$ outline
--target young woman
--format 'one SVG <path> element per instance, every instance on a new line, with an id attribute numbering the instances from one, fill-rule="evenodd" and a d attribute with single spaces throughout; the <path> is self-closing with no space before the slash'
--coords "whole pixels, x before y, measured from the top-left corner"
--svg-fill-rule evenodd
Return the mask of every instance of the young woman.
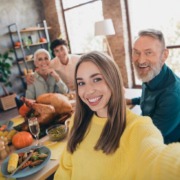
<path id="1" fill-rule="evenodd" d="M 81 57 L 81 58 L 76 67 L 75 73 L 76 85 L 76 109 L 67 145 L 61 158 L 60 165 L 55 175 L 55 179 L 61 179 L 66 180 L 70 179 L 75 180 L 79 180 L 83 179 L 90 180 L 116 180 L 123 179 L 127 180 L 138 179 L 177 179 L 180 175 L 180 144 L 176 144 L 164 145 L 161 133 L 153 124 L 149 117 L 143 117 L 135 114 L 126 108 L 123 90 L 123 82 L 118 68 L 114 61 L 109 58 L 108 56 L 98 52 L 91 52 Z"/>
<path id="2" fill-rule="evenodd" d="M 34 63 L 36 67 L 36 70 L 33 76 L 34 76 L 34 81 L 33 83 L 28 85 L 27 87 L 26 94 L 26 98 L 35 99 L 40 95 L 45 93 L 49 93 L 54 92 L 61 93 L 63 94 L 68 92 L 68 89 L 64 82 L 61 80 L 59 76 L 54 69 L 50 68 L 50 56 L 48 51 L 44 49 L 40 49 L 36 51 L 34 55 Z"/>

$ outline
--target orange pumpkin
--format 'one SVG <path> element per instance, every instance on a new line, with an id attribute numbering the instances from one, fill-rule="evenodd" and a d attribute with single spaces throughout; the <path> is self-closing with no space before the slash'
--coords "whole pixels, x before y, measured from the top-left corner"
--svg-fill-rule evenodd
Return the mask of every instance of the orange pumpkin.
<path id="1" fill-rule="evenodd" d="M 12 144 L 14 145 L 16 149 L 20 149 L 31 145 L 33 141 L 33 137 L 32 136 L 29 132 L 23 131 L 21 132 L 19 132 L 14 135 L 12 140 Z"/>
<path id="2" fill-rule="evenodd" d="M 20 47 L 21 45 L 22 44 L 18 41 L 14 43 L 15 48 L 16 47 Z"/>
<path id="3" fill-rule="evenodd" d="M 19 114 L 24 117 L 25 117 L 28 112 L 30 111 L 30 108 L 24 103 L 19 109 Z"/>
<path id="4" fill-rule="evenodd" d="M 41 42 L 47 42 L 46 38 L 42 37 L 38 40 Z"/>

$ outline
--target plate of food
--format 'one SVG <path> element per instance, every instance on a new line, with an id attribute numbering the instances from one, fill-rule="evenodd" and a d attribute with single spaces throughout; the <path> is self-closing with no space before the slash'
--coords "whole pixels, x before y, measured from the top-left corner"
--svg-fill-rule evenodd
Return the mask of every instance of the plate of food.
<path id="1" fill-rule="evenodd" d="M 49 160 L 50 160 L 51 152 L 47 147 L 43 146 L 30 146 L 16 151 L 6 158 L 3 162 L 1 166 L 1 171 L 4 176 L 14 178 L 20 178 L 28 176 L 33 174 L 39 171 L 44 167 L 45 167 Z M 18 171 L 14 173 L 13 172 L 17 169 L 18 169 Z M 25 164 L 22 162 L 26 161 L 26 163 Z M 19 170 L 18 167 L 21 166 L 21 167 Z M 28 160 L 28 161 L 25 160 L 29 159 Z M 23 166 L 20 165 L 23 164 Z"/>

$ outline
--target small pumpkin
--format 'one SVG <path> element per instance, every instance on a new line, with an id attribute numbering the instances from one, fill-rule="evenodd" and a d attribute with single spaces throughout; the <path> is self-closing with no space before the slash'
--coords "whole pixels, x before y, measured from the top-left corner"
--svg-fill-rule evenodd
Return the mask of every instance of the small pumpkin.
<path id="1" fill-rule="evenodd" d="M 18 41 L 14 43 L 15 48 L 16 47 L 20 47 L 21 45 L 22 44 Z"/>
<path id="2" fill-rule="evenodd" d="M 19 109 L 19 114 L 24 117 L 25 117 L 28 112 L 30 111 L 30 108 L 24 103 Z"/>
<path id="3" fill-rule="evenodd" d="M 31 145 L 33 143 L 33 139 L 32 135 L 28 132 L 24 131 L 22 131 L 17 133 L 13 136 L 12 143 L 16 149 L 20 149 Z"/>
<path id="4" fill-rule="evenodd" d="M 46 38 L 42 37 L 38 40 L 41 42 L 47 42 Z"/>

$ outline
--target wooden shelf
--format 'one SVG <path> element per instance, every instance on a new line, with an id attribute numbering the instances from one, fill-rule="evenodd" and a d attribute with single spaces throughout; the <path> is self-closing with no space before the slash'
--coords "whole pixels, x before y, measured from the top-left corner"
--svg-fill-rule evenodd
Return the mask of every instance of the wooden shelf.
<path id="1" fill-rule="evenodd" d="M 19 74 L 22 75 L 24 74 L 25 70 L 30 70 L 29 67 L 34 68 L 33 55 L 36 50 L 40 48 L 43 48 L 48 49 L 48 43 L 50 42 L 48 30 L 52 28 L 50 27 L 48 27 L 45 19 L 44 21 L 33 26 L 24 28 L 23 29 L 19 29 L 18 25 L 15 23 L 9 25 L 8 27 L 9 31 L 8 33 L 10 37 L 12 45 L 14 50 L 14 54 L 16 59 L 17 67 L 18 65 Z M 26 88 L 26 82 L 24 78 L 20 76 L 21 77 L 20 80 L 25 90 Z M 40 38 L 42 38 L 43 36 L 46 40 L 46 42 L 40 42 Z M 19 42 L 20 42 L 19 46 L 15 46 L 16 42 Z M 28 56 L 31 55 L 32 55 L 32 57 Z M 27 51 L 30 50 L 30 52 Z"/>
<path id="2" fill-rule="evenodd" d="M 26 63 L 27 62 L 31 62 L 35 60 L 33 59 L 29 59 L 31 60 L 25 60 Z M 19 64 L 22 64 L 24 61 L 22 60 L 18 61 Z"/>
<path id="3" fill-rule="evenodd" d="M 49 42 L 40 42 L 38 43 L 30 44 L 28 45 L 22 47 L 27 47 L 40 45 L 43 44 L 47 44 Z M 16 47 L 18 46 L 15 46 L 15 49 L 19 49 L 20 47 L 21 46 Z"/>
<path id="4" fill-rule="evenodd" d="M 31 28 L 27 28 L 20 30 L 20 33 L 24 33 L 29 32 L 38 31 L 45 30 L 45 28 L 43 27 L 29 27 Z M 47 27 L 47 29 L 51 29 L 51 27 Z M 13 33 L 17 33 L 17 31 L 13 31 L 15 32 L 11 32 Z"/>

